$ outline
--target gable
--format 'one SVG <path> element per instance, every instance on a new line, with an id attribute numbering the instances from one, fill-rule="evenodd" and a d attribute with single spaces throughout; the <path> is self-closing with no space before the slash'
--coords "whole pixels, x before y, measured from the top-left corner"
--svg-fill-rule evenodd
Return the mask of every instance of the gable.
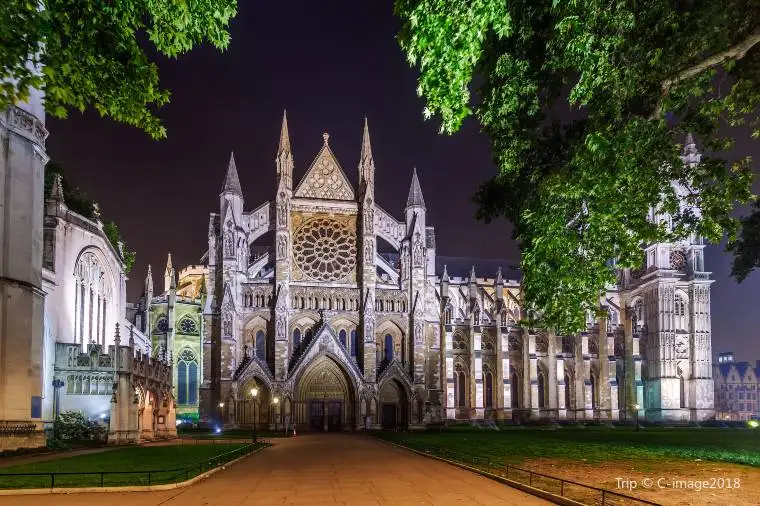
<path id="1" fill-rule="evenodd" d="M 295 197 L 319 199 L 340 200 L 355 200 L 353 188 L 328 145 L 325 143 L 295 191 Z"/>

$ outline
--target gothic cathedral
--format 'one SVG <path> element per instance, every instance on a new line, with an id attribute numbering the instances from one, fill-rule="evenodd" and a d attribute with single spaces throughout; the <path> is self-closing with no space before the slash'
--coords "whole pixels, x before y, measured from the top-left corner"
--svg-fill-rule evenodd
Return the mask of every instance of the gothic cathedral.
<path id="1" fill-rule="evenodd" d="M 277 186 L 274 200 L 247 211 L 235 163 L 231 157 L 220 198 L 219 212 L 210 214 L 205 274 L 203 347 L 194 353 L 202 358 L 199 407 L 202 416 L 226 423 L 317 430 L 407 427 L 414 428 L 456 419 L 490 421 L 536 419 L 614 420 L 637 415 L 653 420 L 692 421 L 713 417 L 709 273 L 704 271 L 703 244 L 699 237 L 680 244 L 651 244 L 645 250 L 646 265 L 637 271 L 620 271 L 619 282 L 599 299 L 607 318 L 589 318 L 587 330 L 576 335 L 556 335 L 552 331 L 523 327 L 519 276 L 508 280 L 499 268 L 480 278 L 481 265 L 456 273 L 436 255 L 435 228 L 427 223 L 425 202 L 416 170 L 413 174 L 402 221 L 375 203 L 375 163 L 365 120 L 356 188 L 351 185 L 329 145 L 329 134 L 300 182 L 294 187 L 294 164 L 287 124 L 284 116 L 276 159 Z M 690 137 L 684 149 L 684 163 L 699 163 L 699 156 Z M 394 250 L 380 252 L 379 243 Z"/>

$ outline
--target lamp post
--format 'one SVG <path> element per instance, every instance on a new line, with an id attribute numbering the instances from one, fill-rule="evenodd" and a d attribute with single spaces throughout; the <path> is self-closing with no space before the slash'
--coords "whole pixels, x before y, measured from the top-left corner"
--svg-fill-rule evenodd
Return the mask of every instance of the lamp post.
<path id="1" fill-rule="evenodd" d="M 639 430 L 639 412 L 640 406 L 639 404 L 635 404 L 634 407 L 635 411 L 635 415 L 636 431 L 637 433 Z"/>
<path id="2" fill-rule="evenodd" d="M 278 419 L 277 414 L 279 402 L 279 397 L 275 396 L 273 400 L 275 408 L 275 412 L 273 413 L 274 417 L 275 427 L 275 432 L 279 431 L 278 430 Z"/>
<path id="3" fill-rule="evenodd" d="M 221 425 L 223 426 L 224 424 L 224 413 L 223 408 L 224 410 L 224 404 L 223 402 L 219 402 L 218 407 L 219 405 L 219 420 Z"/>
<path id="4" fill-rule="evenodd" d="M 258 392 L 258 388 L 252 387 L 250 391 L 252 397 L 253 409 L 253 443 L 255 444 L 257 439 L 256 432 L 257 427 L 256 406 L 256 401 Z"/>

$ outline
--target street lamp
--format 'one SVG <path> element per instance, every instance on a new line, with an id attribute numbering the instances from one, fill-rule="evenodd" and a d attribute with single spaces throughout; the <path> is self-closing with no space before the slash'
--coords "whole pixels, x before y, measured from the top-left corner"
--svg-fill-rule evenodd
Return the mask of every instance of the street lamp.
<path id="1" fill-rule="evenodd" d="M 275 412 L 273 413 L 274 417 L 275 425 L 275 432 L 279 431 L 278 430 L 278 423 L 277 410 L 279 403 L 279 397 L 275 396 L 273 400 L 275 407 Z"/>
<path id="2" fill-rule="evenodd" d="M 258 392 L 258 388 L 252 387 L 250 391 L 252 397 L 253 409 L 253 442 L 255 445 L 256 441 L 257 418 L 256 415 L 256 400 Z"/>
<path id="3" fill-rule="evenodd" d="M 635 415 L 636 431 L 637 433 L 639 430 L 639 412 L 640 406 L 639 404 L 635 404 L 634 407 L 635 411 Z"/>

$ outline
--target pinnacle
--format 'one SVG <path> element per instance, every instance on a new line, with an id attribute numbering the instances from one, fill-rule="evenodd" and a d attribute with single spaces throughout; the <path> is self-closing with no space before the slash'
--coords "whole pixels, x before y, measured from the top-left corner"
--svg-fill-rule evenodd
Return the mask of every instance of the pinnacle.
<path id="1" fill-rule="evenodd" d="M 471 269 L 470 278 L 470 282 L 476 282 L 477 280 L 475 270 L 475 266 L 473 265 Z"/>
<path id="2" fill-rule="evenodd" d="M 416 166 L 413 171 L 412 180 L 410 187 L 407 203 L 406 207 L 425 207 L 425 203 L 417 174 Z"/>
<path id="3" fill-rule="evenodd" d="M 368 125 L 367 117 L 365 116 L 363 135 L 359 167 L 359 175 L 360 181 L 369 183 L 373 180 L 374 162 L 371 147 Z"/>
<path id="4" fill-rule="evenodd" d="M 444 267 L 442 275 L 442 280 L 449 281 L 449 276 L 447 270 L 447 265 L 444 264 Z"/>
<path id="5" fill-rule="evenodd" d="M 242 197 L 242 191 L 236 166 L 233 151 L 231 154 L 227 172 L 222 190 L 222 193 L 233 193 Z"/>
<path id="6" fill-rule="evenodd" d="M 171 253 L 168 253 L 167 264 L 165 274 L 167 275 L 171 274 L 171 273 L 173 269 L 172 262 Z"/>
<path id="7" fill-rule="evenodd" d="M 363 135 L 361 153 L 361 159 L 362 163 L 368 160 L 372 160 L 372 155 L 368 124 L 367 118 L 365 116 Z"/>
<path id="8" fill-rule="evenodd" d="M 287 117 L 286 110 L 284 110 L 279 143 L 278 152 L 278 156 L 284 152 L 291 152 L 291 147 L 289 137 L 289 133 L 287 121 Z"/>
<path id="9" fill-rule="evenodd" d="M 63 187 L 62 177 L 61 174 L 56 174 L 54 178 L 53 184 L 51 189 L 50 198 L 53 200 L 60 202 L 64 202 Z"/>

